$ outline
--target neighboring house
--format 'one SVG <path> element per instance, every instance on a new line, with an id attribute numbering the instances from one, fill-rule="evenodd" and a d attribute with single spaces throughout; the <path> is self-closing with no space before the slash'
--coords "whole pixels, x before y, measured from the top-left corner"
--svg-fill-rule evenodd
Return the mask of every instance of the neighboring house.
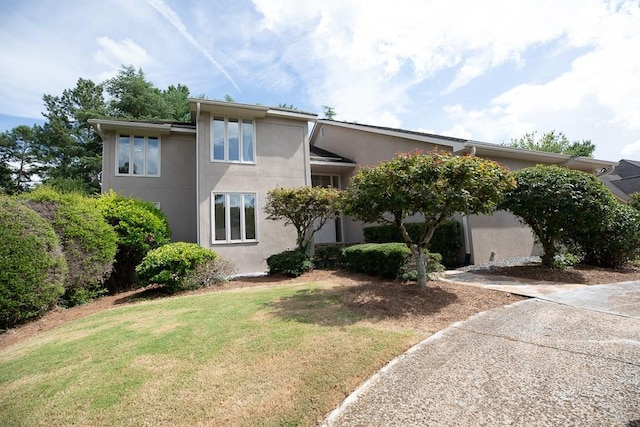
<path id="1" fill-rule="evenodd" d="M 637 192 L 640 192 L 640 162 L 626 159 L 622 159 L 614 169 L 612 173 L 602 177 L 601 179 L 619 199 L 625 202 L 628 200 L 630 195 Z"/>
<path id="2" fill-rule="evenodd" d="M 111 190 L 156 203 L 167 216 L 175 241 L 196 242 L 230 258 L 242 274 L 264 272 L 267 268 L 265 260 L 271 255 L 295 246 L 296 233 L 293 227 L 283 227 L 281 222 L 267 220 L 263 210 L 268 190 L 278 187 L 294 187 L 307 185 L 346 188 L 358 166 L 371 165 L 390 159 L 397 153 L 416 150 L 427 152 L 436 150 L 459 154 L 471 154 L 493 159 L 512 169 L 538 164 L 557 164 L 601 175 L 611 171 L 616 163 L 519 149 L 449 137 L 382 127 L 317 119 L 317 115 L 287 109 L 195 99 L 189 99 L 193 120 L 191 124 L 140 122 L 117 120 L 89 120 L 104 141 L 103 156 L 102 191 Z M 531 255 L 536 250 L 531 232 L 507 212 L 499 212 L 492 216 L 460 217 L 465 231 L 465 251 L 469 262 L 484 262 L 491 258 Z M 315 243 L 361 242 L 363 224 L 345 217 L 327 223 L 315 236 Z M 312 133 L 308 135 L 309 123 L 315 123 Z"/>

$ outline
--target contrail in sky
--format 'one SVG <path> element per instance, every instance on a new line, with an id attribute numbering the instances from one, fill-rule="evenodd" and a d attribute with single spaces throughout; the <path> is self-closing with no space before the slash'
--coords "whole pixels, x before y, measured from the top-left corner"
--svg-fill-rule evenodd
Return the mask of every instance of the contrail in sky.
<path id="1" fill-rule="evenodd" d="M 182 20 L 180 18 L 163 0 L 146 0 L 151 6 L 165 17 L 184 38 L 188 41 L 206 57 L 230 82 L 239 92 L 242 92 L 234 80 L 227 72 L 193 37 L 188 31 Z"/>

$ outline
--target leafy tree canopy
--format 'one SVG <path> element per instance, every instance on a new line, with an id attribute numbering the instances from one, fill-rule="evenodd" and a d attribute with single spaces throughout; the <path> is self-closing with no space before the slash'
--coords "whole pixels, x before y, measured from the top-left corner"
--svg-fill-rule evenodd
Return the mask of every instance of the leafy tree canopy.
<path id="1" fill-rule="evenodd" d="M 536 132 L 528 133 L 517 139 L 512 139 L 508 145 L 512 147 L 568 155 L 576 157 L 592 157 L 596 147 L 590 140 L 574 141 L 570 141 L 563 132 L 557 132 L 553 131 L 547 132 L 538 137 Z"/>
<path id="2" fill-rule="evenodd" d="M 581 171 L 571 170 L 554 165 L 550 166 L 538 165 L 513 172 L 518 186 L 507 192 L 502 207 L 512 212 L 531 228 L 540 241 L 544 252 L 542 259 L 543 265 L 553 267 L 555 257 L 561 246 L 582 235 L 590 235 L 605 222 L 609 208 L 616 204 L 614 197 L 595 176 Z"/>
<path id="3" fill-rule="evenodd" d="M 296 228 L 297 234 L 296 244 L 299 251 L 306 251 L 313 238 L 314 233 L 324 225 L 328 219 L 334 218 L 339 214 L 341 197 L 341 191 L 334 188 L 310 187 L 300 187 L 296 188 L 278 188 L 268 191 L 267 200 L 264 210 L 268 215 L 267 219 L 274 220 L 284 220 L 284 226 L 292 225 Z"/>
<path id="4" fill-rule="evenodd" d="M 418 270 L 418 286 L 426 287 L 426 262 L 424 252 L 437 227 L 453 214 L 480 214 L 493 212 L 501 201 L 503 192 L 513 188 L 514 181 L 509 171 L 495 162 L 477 157 L 465 156 L 460 157 L 442 153 L 424 154 L 416 152 L 398 155 L 390 161 L 382 162 L 376 166 L 361 168 L 352 179 L 345 196 L 345 212 L 364 222 L 370 223 L 375 222 L 393 224 L 400 229 L 405 242 L 416 258 Z M 404 223 L 404 219 L 417 214 L 421 215 L 424 226 L 422 235 L 415 240 L 408 234 Z"/>

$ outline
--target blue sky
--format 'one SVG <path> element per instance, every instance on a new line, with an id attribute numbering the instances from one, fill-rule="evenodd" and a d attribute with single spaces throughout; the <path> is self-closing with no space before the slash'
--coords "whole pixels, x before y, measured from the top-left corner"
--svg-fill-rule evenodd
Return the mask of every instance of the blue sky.
<path id="1" fill-rule="evenodd" d="M 0 84 L 0 130 L 42 119 L 42 94 L 60 95 L 65 88 L 72 88 L 80 77 L 100 82 L 115 75 L 123 63 L 139 66 L 159 89 L 179 82 L 189 87 L 193 96 L 221 99 L 227 93 L 239 102 L 268 105 L 293 104 L 300 110 L 321 113 L 323 104 L 331 106 L 338 114 L 335 119 L 437 133 L 499 144 L 529 132 L 562 131 L 572 140 L 591 139 L 597 146 L 595 157 L 607 160 L 640 159 L 640 1 L 618 0 L 481 0 L 397 0 L 392 2 L 373 0 L 203 0 L 25 0 L 0 2 Z"/>

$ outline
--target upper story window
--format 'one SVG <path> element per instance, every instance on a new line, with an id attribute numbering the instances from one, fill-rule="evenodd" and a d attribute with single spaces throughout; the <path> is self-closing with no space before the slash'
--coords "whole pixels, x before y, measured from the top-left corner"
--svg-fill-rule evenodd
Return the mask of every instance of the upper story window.
<path id="1" fill-rule="evenodd" d="M 116 175 L 143 176 L 160 176 L 160 141 L 158 137 L 134 135 L 118 135 L 117 160 L 117 168 Z"/>
<path id="2" fill-rule="evenodd" d="M 212 122 L 211 151 L 211 161 L 217 161 L 247 163 L 255 163 L 255 136 L 253 120 L 218 117 L 214 117 Z"/>

